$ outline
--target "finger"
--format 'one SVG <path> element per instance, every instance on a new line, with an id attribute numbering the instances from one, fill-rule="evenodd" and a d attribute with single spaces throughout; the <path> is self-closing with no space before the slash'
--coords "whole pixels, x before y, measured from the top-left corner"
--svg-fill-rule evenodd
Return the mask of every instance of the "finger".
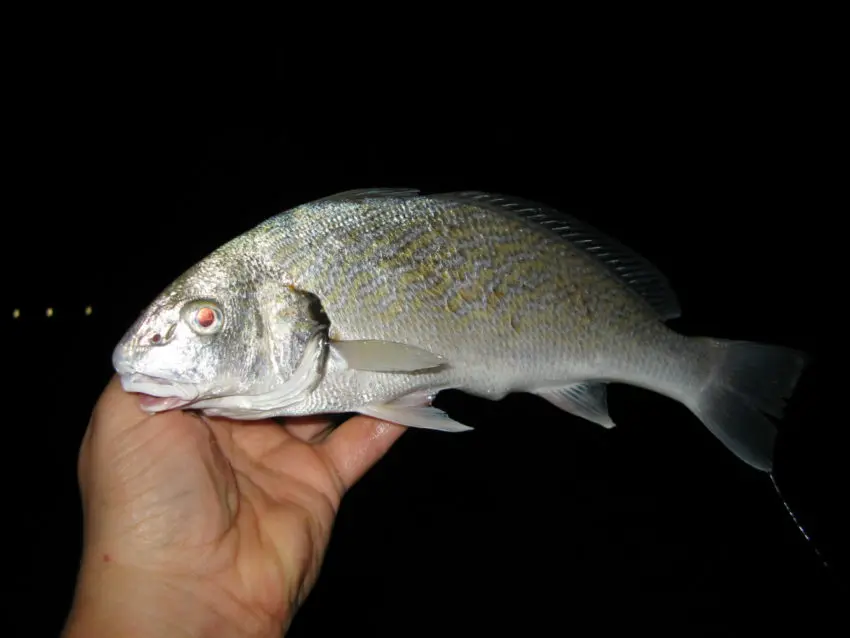
<path id="1" fill-rule="evenodd" d="M 125 391 L 121 386 L 120 379 L 116 374 L 109 382 L 95 405 L 89 426 L 89 433 L 86 445 L 91 447 L 96 439 L 103 445 L 110 445 L 140 427 L 144 427 L 152 437 L 163 431 L 183 432 L 189 430 L 194 436 L 207 437 L 207 425 L 194 415 L 178 410 L 171 410 L 153 414 L 146 412 L 142 408 L 137 394 Z"/>
<path id="2" fill-rule="evenodd" d="M 125 392 L 121 386 L 119 375 L 113 375 L 105 387 L 94 406 L 81 442 L 78 456 L 77 471 L 81 484 L 89 466 L 95 430 L 102 431 L 136 425 L 148 416 L 141 409 L 135 396 Z"/>
<path id="3" fill-rule="evenodd" d="M 237 449 L 252 459 L 260 458 L 283 445 L 290 439 L 290 435 L 283 430 L 276 422 L 270 419 L 241 421 L 223 417 L 211 417 L 199 415 L 200 420 L 206 422 L 228 457 L 236 463 L 237 457 L 235 453 Z"/>
<path id="4" fill-rule="evenodd" d="M 77 469 L 78 477 L 82 479 L 88 467 L 95 431 L 108 432 L 107 437 L 133 427 L 150 416 L 141 410 L 137 397 L 124 391 L 121 385 L 119 375 L 113 375 L 105 387 L 94 406 L 79 449 Z"/>
<path id="5" fill-rule="evenodd" d="M 320 446 L 322 450 L 342 481 L 344 489 L 348 490 L 381 458 L 406 430 L 407 427 L 366 416 L 358 415 L 341 424 Z"/>
<path id="6" fill-rule="evenodd" d="M 288 434 L 305 442 L 311 443 L 322 439 L 325 434 L 329 432 L 332 424 L 332 420 L 326 417 L 312 416 L 306 416 L 302 417 L 286 417 L 283 427 Z"/>
<path id="7" fill-rule="evenodd" d="M 130 428 L 152 416 L 141 409 L 137 394 L 127 392 L 122 388 L 119 375 L 113 375 L 98 400 L 94 408 L 90 428 L 97 423 L 97 427 L 116 428 Z"/>

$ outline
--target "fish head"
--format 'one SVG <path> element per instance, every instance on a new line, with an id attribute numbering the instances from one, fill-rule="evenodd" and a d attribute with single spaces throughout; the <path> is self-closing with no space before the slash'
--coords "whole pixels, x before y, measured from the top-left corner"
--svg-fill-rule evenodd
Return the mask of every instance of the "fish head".
<path id="1" fill-rule="evenodd" d="M 257 271 L 244 264 L 234 264 L 232 260 L 214 254 L 186 272 L 157 297 L 142 313 L 113 350 L 112 362 L 126 392 L 140 393 L 141 407 L 150 413 L 189 406 L 196 401 L 262 391 L 274 373 L 273 357 L 257 293 Z"/>

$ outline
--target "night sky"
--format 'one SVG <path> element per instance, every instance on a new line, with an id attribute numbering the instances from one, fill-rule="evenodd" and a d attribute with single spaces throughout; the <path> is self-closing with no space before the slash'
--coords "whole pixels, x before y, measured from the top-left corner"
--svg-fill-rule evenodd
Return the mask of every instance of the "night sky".
<path id="1" fill-rule="evenodd" d="M 625 68 L 594 87 L 496 73 L 491 80 L 458 72 L 459 85 L 415 74 L 394 87 L 377 70 L 338 68 L 309 89 L 292 79 L 293 60 L 271 52 L 213 46 L 149 50 L 119 47 L 108 56 L 83 43 L 70 51 L 32 54 L 30 68 L 17 67 L 14 116 L 7 116 L 7 180 L 3 240 L 7 291 L 2 320 L 8 355 L 6 472 L 8 579 L 21 603 L 40 610 L 21 617 L 28 636 L 55 636 L 69 611 L 79 557 L 81 518 L 75 471 L 79 444 L 95 400 L 109 378 L 111 348 L 145 305 L 186 268 L 229 239 L 281 210 L 345 189 L 379 186 L 415 187 L 426 191 L 485 190 L 518 195 L 573 212 L 646 256 L 668 275 L 680 298 L 684 316 L 671 324 L 685 334 L 754 340 L 800 348 L 814 356 L 781 423 L 776 479 L 832 569 L 827 569 L 794 525 L 768 478 L 735 459 L 682 405 L 633 387 L 612 386 L 609 409 L 618 427 L 609 432 L 528 395 L 512 395 L 497 404 L 449 391 L 436 404 L 476 430 L 459 435 L 411 430 L 345 499 L 322 575 L 289 635 L 329 636 L 351 631 L 373 636 L 432 636 L 567 634 L 587 622 L 601 633 L 619 627 L 693 635 L 703 628 L 727 636 L 751 627 L 820 626 L 838 610 L 834 599 L 848 562 L 838 515 L 847 505 L 840 459 L 846 458 L 846 416 L 832 417 L 841 396 L 826 392 L 827 370 L 838 361 L 836 333 L 825 321 L 837 310 L 823 247 L 840 209 L 824 202 L 823 191 L 834 175 L 814 147 L 817 123 L 782 63 L 728 75 L 704 62 Z"/>

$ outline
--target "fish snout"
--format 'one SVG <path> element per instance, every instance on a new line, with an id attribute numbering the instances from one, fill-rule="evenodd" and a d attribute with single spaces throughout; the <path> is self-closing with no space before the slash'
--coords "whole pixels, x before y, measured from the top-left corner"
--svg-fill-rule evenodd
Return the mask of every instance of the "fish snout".
<path id="1" fill-rule="evenodd" d="M 123 376 L 131 374 L 135 371 L 131 363 L 131 351 L 130 344 L 122 341 L 115 348 L 112 355 L 112 363 L 115 370 L 119 375 Z"/>

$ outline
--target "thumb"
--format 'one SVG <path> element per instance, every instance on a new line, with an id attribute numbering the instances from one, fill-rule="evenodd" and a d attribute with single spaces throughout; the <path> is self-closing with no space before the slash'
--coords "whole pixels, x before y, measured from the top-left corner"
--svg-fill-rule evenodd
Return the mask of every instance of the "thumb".
<path id="1" fill-rule="evenodd" d="M 82 440 L 78 460 L 78 474 L 82 480 L 90 461 L 93 445 L 101 440 L 110 438 L 124 430 L 131 429 L 149 417 L 141 408 L 136 396 L 124 391 L 120 383 L 119 375 L 113 375 L 95 404 Z"/>
<path id="2" fill-rule="evenodd" d="M 335 469 L 343 484 L 345 490 L 349 489 L 370 469 L 375 465 L 406 430 L 404 426 L 370 417 L 359 415 L 348 420 L 341 425 L 327 438 L 318 447 Z"/>
<path id="3" fill-rule="evenodd" d="M 91 428 L 94 422 L 98 428 L 120 429 L 131 428 L 140 422 L 152 416 L 142 410 L 137 395 L 126 391 L 122 388 L 119 375 L 113 375 L 98 400 L 93 411 Z"/>

